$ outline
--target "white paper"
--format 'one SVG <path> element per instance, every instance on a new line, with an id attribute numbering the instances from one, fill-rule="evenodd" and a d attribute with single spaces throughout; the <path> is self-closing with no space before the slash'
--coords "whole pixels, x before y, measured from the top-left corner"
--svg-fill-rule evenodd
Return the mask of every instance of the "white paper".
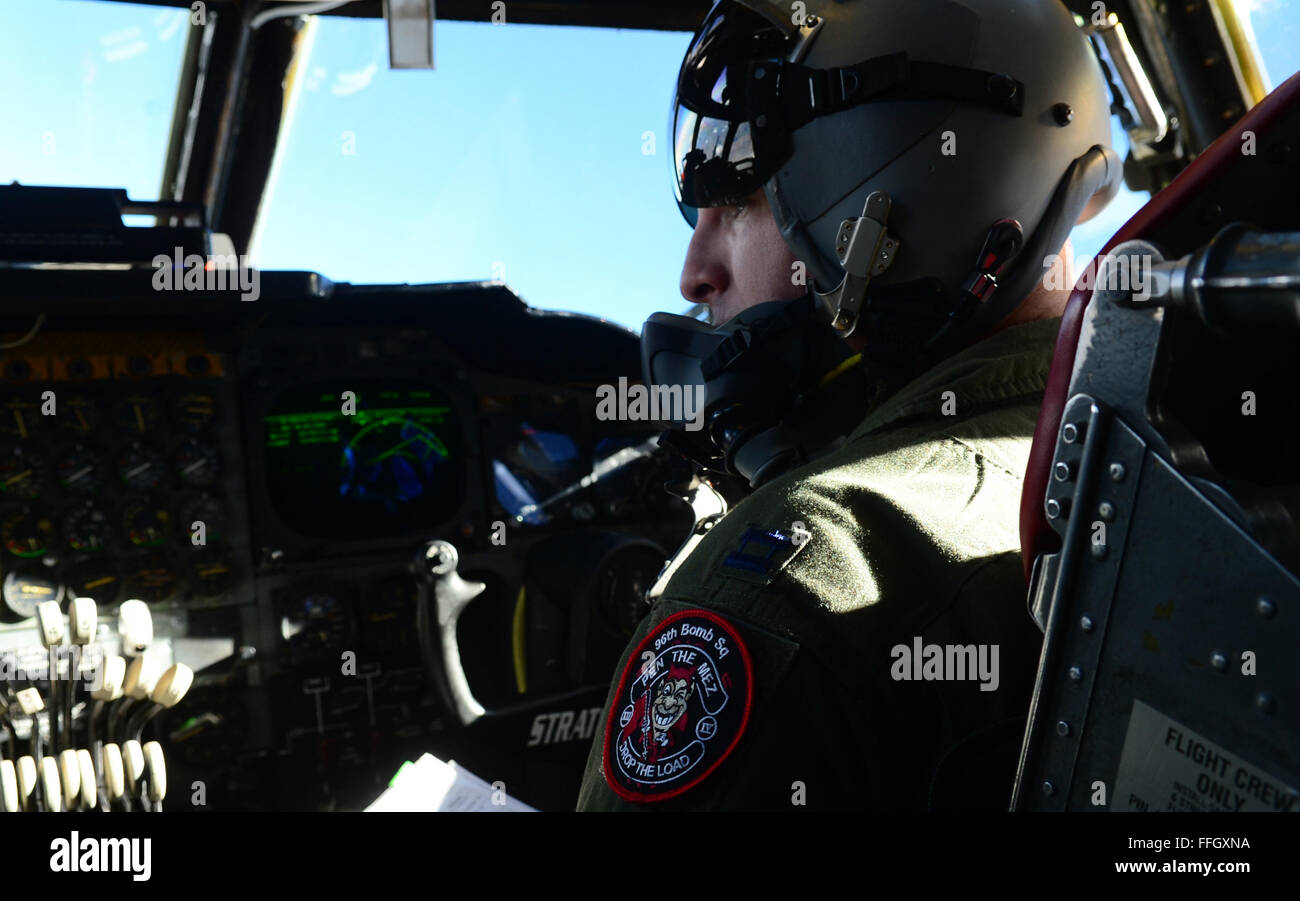
<path id="1" fill-rule="evenodd" d="M 402 770 L 392 785 L 367 808 L 366 812 L 529 812 L 533 809 L 451 761 L 445 762 L 427 752 L 415 762 Z"/>

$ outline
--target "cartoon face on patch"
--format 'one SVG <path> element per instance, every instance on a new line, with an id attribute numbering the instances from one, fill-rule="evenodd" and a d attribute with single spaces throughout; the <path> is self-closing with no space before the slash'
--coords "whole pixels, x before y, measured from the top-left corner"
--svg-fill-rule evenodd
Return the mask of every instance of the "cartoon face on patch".
<path id="1" fill-rule="evenodd" d="M 657 741 L 661 744 L 666 743 L 668 730 L 676 724 L 686 713 L 689 699 L 693 691 L 693 681 L 686 678 L 674 678 L 670 677 L 662 680 L 654 689 L 654 701 L 652 707 L 652 719 Z"/>
<path id="2" fill-rule="evenodd" d="M 648 632 L 627 660 L 607 723 L 603 747 L 603 770 L 607 783 L 625 800 L 647 802 L 671 797 L 689 788 L 713 770 L 736 744 L 747 723 L 752 693 L 752 669 L 746 645 L 731 623 L 711 611 L 696 609 L 670 615 Z"/>

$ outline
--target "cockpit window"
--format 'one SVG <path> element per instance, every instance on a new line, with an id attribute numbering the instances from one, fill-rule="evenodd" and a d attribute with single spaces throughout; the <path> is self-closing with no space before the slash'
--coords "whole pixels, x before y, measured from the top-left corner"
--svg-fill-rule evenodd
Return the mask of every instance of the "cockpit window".
<path id="1" fill-rule="evenodd" d="M 1270 89 L 1279 85 L 1300 70 L 1300 4 L 1295 0 L 1236 0 L 1237 9 L 1244 12 L 1266 72 L 1266 88 Z"/>
<path id="2" fill-rule="evenodd" d="M 686 33 L 439 21 L 435 37 L 436 71 L 390 71 L 383 20 L 315 17 L 297 65 L 277 160 L 263 202 L 251 253 L 264 269 L 314 269 L 336 280 L 369 283 L 503 280 L 534 307 L 587 313 L 637 328 L 652 311 L 686 311 L 677 286 L 689 235 L 672 203 L 666 129 L 672 86 L 690 35 Z M 125 187 L 134 200 L 158 197 L 188 26 L 189 9 L 75 0 L 6 0 L 0 7 L 0 33 L 13 37 L 0 55 L 0 83 L 25 87 L 2 95 L 5 140 L 0 148 L 0 183 Z M 1300 68 L 1300 27 L 1294 0 L 1235 0 L 1248 17 L 1272 86 Z M 1086 261 L 1148 197 L 1125 190 L 1100 217 L 1075 230 L 1075 258 Z M 1114 144 L 1123 154 L 1128 142 L 1116 123 Z"/>
<path id="3" fill-rule="evenodd" d="M 294 77 L 299 80 L 254 241 L 253 255 L 264 268 L 316 270 L 335 280 L 374 283 L 503 280 L 534 307 L 590 313 L 636 328 L 655 310 L 684 311 L 677 281 L 690 234 L 672 199 L 667 120 L 676 72 L 691 36 L 687 33 L 441 21 L 435 26 L 435 70 L 390 70 L 383 21 L 320 16 Z"/>
<path id="4" fill-rule="evenodd" d="M 7 0 L 0 4 L 0 34 L 5 36 L 0 54 L 0 116 L 5 140 L 0 145 L 0 183 L 126 188 L 133 200 L 158 199 L 190 14 L 189 9 L 78 0 Z"/>

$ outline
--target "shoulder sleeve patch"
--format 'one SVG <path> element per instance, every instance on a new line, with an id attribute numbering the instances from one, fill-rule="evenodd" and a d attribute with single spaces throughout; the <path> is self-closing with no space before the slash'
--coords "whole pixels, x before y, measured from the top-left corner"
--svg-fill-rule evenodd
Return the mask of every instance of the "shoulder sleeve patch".
<path id="1" fill-rule="evenodd" d="M 748 649 L 733 626 L 713 612 L 692 608 L 668 616 L 648 633 L 629 657 L 606 721 L 602 766 L 608 786 L 624 800 L 641 803 L 663 801 L 686 792 L 706 778 L 733 750 L 748 724 L 753 692 L 752 660 Z"/>

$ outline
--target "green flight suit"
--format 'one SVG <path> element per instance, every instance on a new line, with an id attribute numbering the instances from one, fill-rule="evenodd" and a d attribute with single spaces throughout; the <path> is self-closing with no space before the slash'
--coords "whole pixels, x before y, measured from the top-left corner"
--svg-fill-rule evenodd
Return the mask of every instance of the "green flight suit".
<path id="1" fill-rule="evenodd" d="M 938 809 L 971 795 L 1004 810 L 1009 803 L 1014 757 L 1036 674 L 1041 636 L 1027 613 L 1018 531 L 1018 511 L 1023 477 L 1060 319 L 1014 325 L 939 363 L 877 406 L 838 449 L 763 486 L 723 516 L 681 565 L 624 652 L 589 754 L 578 809 Z M 1012 744 L 986 766 L 980 736 L 997 734 Z M 658 661 L 660 646 L 698 667 Z"/>

